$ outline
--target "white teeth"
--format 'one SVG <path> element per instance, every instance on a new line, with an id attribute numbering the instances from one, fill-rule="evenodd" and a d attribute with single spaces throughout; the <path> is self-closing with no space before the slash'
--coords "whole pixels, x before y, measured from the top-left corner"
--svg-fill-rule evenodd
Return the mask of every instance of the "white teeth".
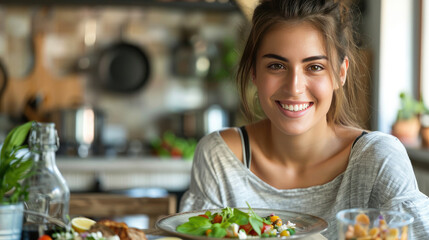
<path id="1" fill-rule="evenodd" d="M 287 110 L 296 112 L 297 111 L 301 111 L 307 109 L 309 106 L 309 104 L 307 103 L 303 104 L 299 104 L 299 105 L 297 104 L 293 105 L 281 104 L 282 108 L 286 109 Z"/>
<path id="2" fill-rule="evenodd" d="M 293 110 L 296 111 L 298 111 L 299 108 L 298 105 L 295 105 Z M 302 106 L 302 105 L 301 104 L 301 106 Z"/>

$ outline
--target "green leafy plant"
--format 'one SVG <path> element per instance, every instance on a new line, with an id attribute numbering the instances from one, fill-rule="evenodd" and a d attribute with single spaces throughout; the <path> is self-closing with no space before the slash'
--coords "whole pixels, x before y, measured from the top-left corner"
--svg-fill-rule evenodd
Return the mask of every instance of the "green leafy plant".
<path id="1" fill-rule="evenodd" d="M 162 157 L 181 158 L 185 160 L 192 160 L 197 143 L 196 139 L 191 138 L 187 139 L 176 136 L 175 134 L 169 131 L 166 131 L 161 138 L 157 138 L 152 140 L 150 144 L 155 155 Z"/>
<path id="2" fill-rule="evenodd" d="M 234 69 L 239 59 L 239 56 L 236 50 L 236 42 L 232 39 L 226 39 L 218 45 L 220 57 L 216 61 L 212 61 L 208 77 L 208 81 L 213 82 L 219 82 L 224 81 L 232 77 Z"/>
<path id="3" fill-rule="evenodd" d="M 404 92 L 401 92 L 400 95 L 401 104 L 401 108 L 398 110 L 397 117 L 397 121 L 402 120 L 407 120 L 417 116 L 422 113 L 426 111 L 426 109 L 424 105 L 422 100 L 418 101 L 415 99 L 410 95 Z"/>
<path id="4" fill-rule="evenodd" d="M 33 122 L 31 121 L 16 127 L 9 132 L 3 144 L 0 154 L 0 204 L 13 204 L 25 200 L 28 196 L 27 188 L 21 184 L 22 180 L 29 176 L 33 162 L 25 155 L 19 154 L 19 150 L 27 149 L 26 139 Z"/>

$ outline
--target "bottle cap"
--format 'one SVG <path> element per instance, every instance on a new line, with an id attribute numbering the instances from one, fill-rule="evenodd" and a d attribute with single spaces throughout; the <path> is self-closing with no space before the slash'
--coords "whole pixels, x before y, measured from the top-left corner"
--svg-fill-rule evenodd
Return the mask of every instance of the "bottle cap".
<path id="1" fill-rule="evenodd" d="M 55 124 L 53 123 L 48 123 L 34 122 L 32 126 L 31 132 L 29 136 L 29 145 L 31 150 L 35 151 L 52 150 L 56 151 L 58 149 L 59 145 L 59 140 L 57 132 L 55 128 Z"/>

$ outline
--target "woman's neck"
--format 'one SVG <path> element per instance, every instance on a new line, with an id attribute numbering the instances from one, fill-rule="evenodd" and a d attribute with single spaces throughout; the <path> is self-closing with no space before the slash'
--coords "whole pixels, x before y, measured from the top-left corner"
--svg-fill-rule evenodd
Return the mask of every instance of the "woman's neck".
<path id="1" fill-rule="evenodd" d="M 261 130 L 256 136 L 264 136 L 263 139 L 256 139 L 258 145 L 265 156 L 273 161 L 277 161 L 284 165 L 294 166 L 297 168 L 305 168 L 310 166 L 319 164 L 320 162 L 333 156 L 338 151 L 339 141 L 340 141 L 334 130 L 334 127 L 330 126 L 326 123 L 320 123 L 315 127 L 308 131 L 302 134 L 293 136 L 284 134 L 281 130 L 277 128 L 268 121 L 263 121 L 256 131 Z M 263 132 L 266 134 L 261 134 Z"/>

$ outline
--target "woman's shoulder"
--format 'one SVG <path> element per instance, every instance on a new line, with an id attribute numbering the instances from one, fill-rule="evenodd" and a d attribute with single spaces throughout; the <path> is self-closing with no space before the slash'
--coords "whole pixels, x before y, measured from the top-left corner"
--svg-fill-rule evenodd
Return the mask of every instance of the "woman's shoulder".
<path id="1" fill-rule="evenodd" d="M 199 148 L 203 148 L 217 146 L 222 141 L 222 137 L 221 139 L 220 135 L 219 131 L 213 131 L 215 132 L 211 132 L 205 135 L 198 140 L 197 149 Z"/>
<path id="2" fill-rule="evenodd" d="M 197 150 L 216 150 L 221 147 L 223 151 L 224 150 L 223 148 L 227 147 L 231 148 L 230 144 L 237 140 L 234 138 L 236 138 L 240 139 L 239 134 L 236 127 L 229 127 L 231 128 L 226 128 L 224 129 L 211 132 L 202 137 L 198 142 L 197 146 Z M 236 134 L 237 136 L 234 135 Z"/>
<path id="3" fill-rule="evenodd" d="M 392 163 L 392 161 L 399 165 L 406 164 L 408 165 L 410 161 L 405 147 L 397 138 L 392 135 L 385 133 L 377 131 L 373 131 L 363 135 L 356 141 L 353 147 L 351 156 L 352 160 L 355 159 L 359 159 L 359 165 L 366 162 L 372 166 L 379 165 L 383 165 L 388 162 Z"/>
<path id="4" fill-rule="evenodd" d="M 225 131 L 234 131 L 234 127 L 230 129 L 225 129 L 212 132 L 204 136 L 199 140 L 195 151 L 193 160 L 195 165 L 201 167 L 214 166 L 218 166 L 219 164 L 224 165 L 228 163 L 232 164 L 240 161 L 232 161 L 236 159 L 236 155 L 225 141 L 225 139 L 220 135 Z"/>
<path id="5" fill-rule="evenodd" d="M 368 131 L 364 134 L 356 141 L 355 146 L 356 148 L 361 149 L 376 149 L 381 151 L 384 150 L 388 150 L 395 149 L 395 151 L 399 150 L 400 149 L 405 150 L 405 148 L 401 142 L 394 136 L 393 135 L 377 131 Z"/>
<path id="6" fill-rule="evenodd" d="M 221 131 L 219 131 L 219 133 L 225 143 L 231 151 L 236 157 L 238 159 L 243 162 L 243 152 L 242 154 L 243 149 L 242 142 L 241 137 L 242 139 L 242 132 L 241 134 L 239 128 L 235 127 L 234 128 L 230 128 L 224 129 Z"/>
<path id="7" fill-rule="evenodd" d="M 211 142 L 215 142 L 229 140 L 238 140 L 233 138 L 238 137 L 239 137 L 238 128 L 239 127 L 227 127 L 229 128 L 225 128 L 211 132 L 208 133 L 202 137 L 199 141 L 199 142 L 206 143 Z"/>
<path id="8" fill-rule="evenodd" d="M 403 186 L 403 184 L 413 184 L 414 178 L 412 165 L 405 148 L 401 142 L 395 137 L 389 134 L 376 131 L 362 135 L 357 141 L 353 147 L 349 159 L 349 163 L 345 173 L 346 178 L 352 178 L 354 182 L 357 180 L 364 184 L 372 183 L 382 187 L 379 189 L 385 189 L 386 184 L 395 182 L 396 186 Z"/>

